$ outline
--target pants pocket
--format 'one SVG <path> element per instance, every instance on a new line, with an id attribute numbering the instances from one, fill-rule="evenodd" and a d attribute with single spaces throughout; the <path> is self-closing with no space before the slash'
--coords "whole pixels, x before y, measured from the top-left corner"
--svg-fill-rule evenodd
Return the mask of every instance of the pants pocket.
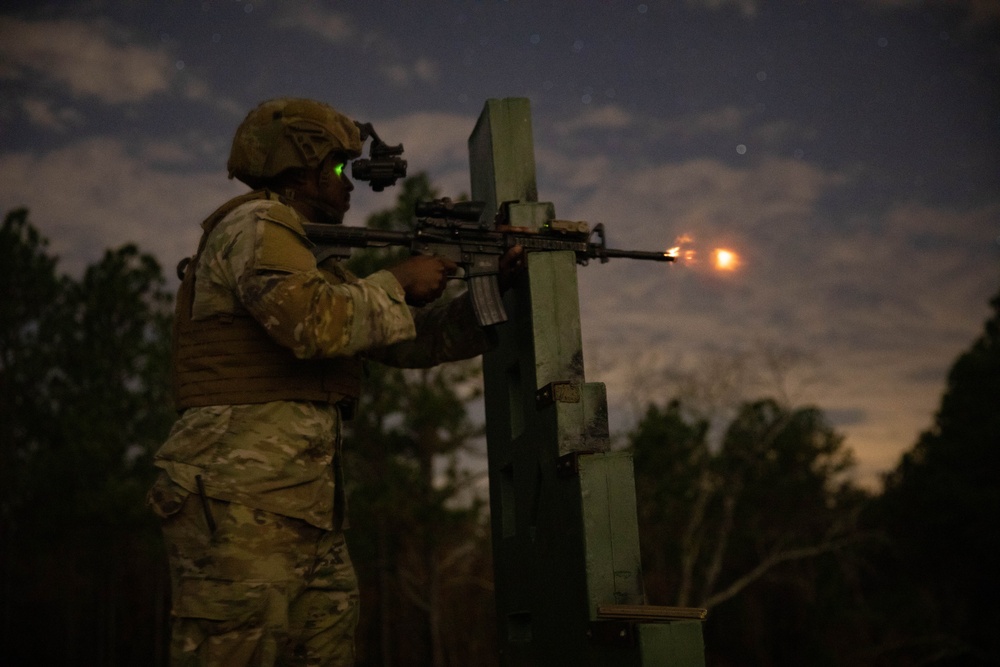
<path id="1" fill-rule="evenodd" d="M 173 482 L 166 473 L 162 472 L 147 493 L 147 503 L 153 512 L 162 519 L 167 519 L 177 514 L 181 509 L 190 493 L 182 487 Z"/>
<path id="2" fill-rule="evenodd" d="M 273 598 L 280 596 L 273 586 L 264 583 L 240 582 L 203 578 L 185 578 L 180 581 L 172 610 L 173 624 L 171 642 L 172 658 L 176 664 L 186 664 L 185 657 L 204 665 L 242 665 L 269 664 L 287 642 L 287 605 Z"/>

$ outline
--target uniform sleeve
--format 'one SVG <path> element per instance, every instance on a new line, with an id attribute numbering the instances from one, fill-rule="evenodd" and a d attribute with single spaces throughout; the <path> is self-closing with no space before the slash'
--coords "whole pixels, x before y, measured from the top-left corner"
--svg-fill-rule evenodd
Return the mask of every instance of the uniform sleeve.
<path id="1" fill-rule="evenodd" d="M 287 207 L 273 202 L 266 202 L 239 216 L 214 234 L 211 259 L 222 266 L 221 274 L 228 277 L 239 302 L 265 329 L 276 342 L 288 348 L 299 358 L 350 356 L 372 348 L 381 348 L 414 338 L 416 329 L 401 286 L 391 273 L 381 271 L 363 280 L 339 282 L 319 271 L 296 213 Z"/>
<path id="2" fill-rule="evenodd" d="M 368 356 L 388 365 L 406 368 L 426 368 L 445 362 L 473 358 L 489 350 L 494 344 L 493 337 L 477 324 L 469 294 L 465 293 L 439 304 L 413 310 L 417 336 L 412 340 L 401 342 L 390 346 L 369 350 Z"/>

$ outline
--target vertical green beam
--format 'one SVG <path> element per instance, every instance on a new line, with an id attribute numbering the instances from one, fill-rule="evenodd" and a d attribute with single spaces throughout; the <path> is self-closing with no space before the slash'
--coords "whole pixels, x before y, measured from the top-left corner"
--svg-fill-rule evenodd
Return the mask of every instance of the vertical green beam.
<path id="1" fill-rule="evenodd" d="M 598 604 L 640 605 L 644 603 L 631 455 L 609 451 L 606 396 L 603 384 L 585 382 L 575 258 L 571 252 L 529 254 L 527 277 L 504 296 L 510 321 L 496 327 L 498 346 L 484 357 L 485 398 L 497 612 L 503 665 L 657 665 L 642 658 L 676 654 L 664 639 L 671 633 L 647 625 L 629 626 L 628 641 L 617 641 L 618 634 L 596 620 Z M 554 216 L 552 204 L 538 203 L 529 102 L 525 99 L 488 100 L 469 141 L 473 199 L 485 201 L 491 211 L 504 202 L 518 201 L 510 207 L 511 224 L 536 229 Z M 704 662 L 670 659 L 669 665 L 700 665 Z"/>

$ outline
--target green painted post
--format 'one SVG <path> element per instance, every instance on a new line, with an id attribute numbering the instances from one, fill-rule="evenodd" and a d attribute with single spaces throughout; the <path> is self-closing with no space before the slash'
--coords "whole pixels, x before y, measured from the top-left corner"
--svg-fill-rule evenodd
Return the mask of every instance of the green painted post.
<path id="1" fill-rule="evenodd" d="M 704 665 L 700 621 L 675 619 L 692 611 L 646 606 L 642 581 L 631 454 L 610 451 L 605 385 L 585 382 L 575 258 L 570 252 L 530 253 L 526 278 L 504 296 L 510 320 L 496 327 L 499 345 L 484 357 L 485 396 L 496 598 L 501 656 L 503 665 L 664 665 L 683 667 Z M 489 211 L 510 200 L 510 224 L 536 229 L 555 216 L 552 204 L 538 203 L 529 102 L 526 98 L 488 100 L 469 141 L 473 199 L 486 201 Z"/>

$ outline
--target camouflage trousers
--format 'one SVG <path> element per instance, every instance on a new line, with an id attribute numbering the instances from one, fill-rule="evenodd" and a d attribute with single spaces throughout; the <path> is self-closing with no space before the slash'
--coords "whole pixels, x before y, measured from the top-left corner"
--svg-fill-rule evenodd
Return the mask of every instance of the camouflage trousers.
<path id="1" fill-rule="evenodd" d="M 358 585 L 342 531 L 325 531 L 300 520 L 190 493 L 162 478 L 150 491 L 150 503 L 163 520 L 163 532 L 168 552 L 173 594 L 171 649 L 172 666 L 337 666 L 354 664 L 354 634 L 358 618 Z"/>

